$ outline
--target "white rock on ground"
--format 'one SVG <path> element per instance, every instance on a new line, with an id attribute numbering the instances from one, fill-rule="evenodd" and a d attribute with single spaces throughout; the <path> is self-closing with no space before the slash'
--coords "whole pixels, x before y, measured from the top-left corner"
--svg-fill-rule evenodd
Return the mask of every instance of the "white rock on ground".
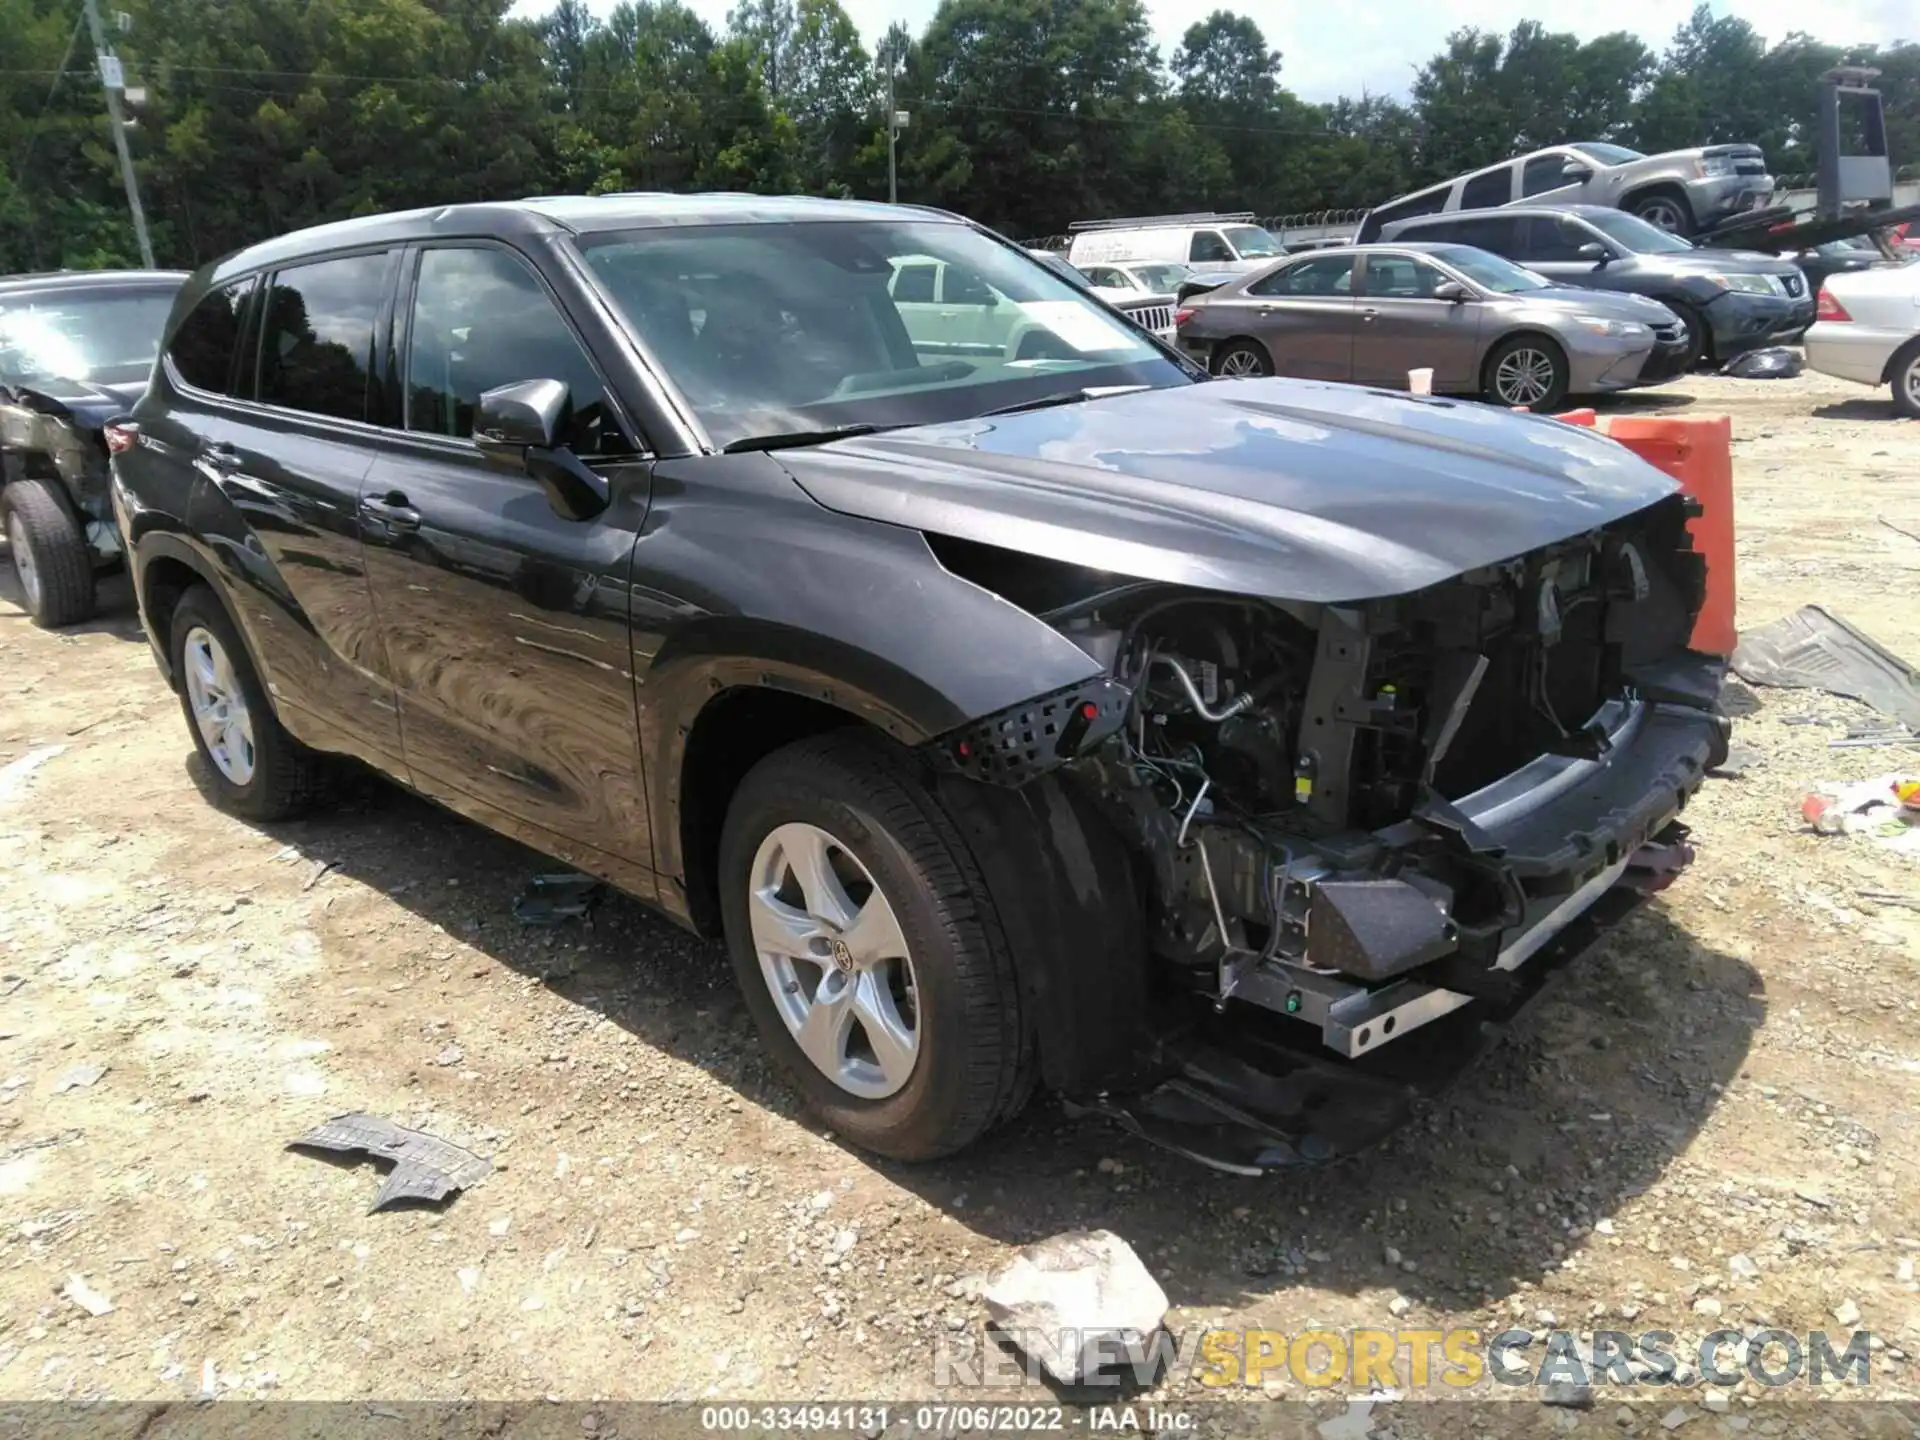
<path id="1" fill-rule="evenodd" d="M 1833 1317 L 1841 1326 L 1853 1326 L 1859 1322 L 1862 1313 L 1857 1303 L 1851 1299 L 1846 1299 L 1832 1311 Z"/>
<path id="2" fill-rule="evenodd" d="M 992 1322 L 1037 1359 L 1062 1384 L 1079 1384 L 1103 1363 L 1113 1363 L 1159 1329 L 1169 1305 L 1166 1294 L 1129 1245 L 1109 1230 L 1065 1232 L 1024 1248 L 985 1286 L 982 1295 Z"/>

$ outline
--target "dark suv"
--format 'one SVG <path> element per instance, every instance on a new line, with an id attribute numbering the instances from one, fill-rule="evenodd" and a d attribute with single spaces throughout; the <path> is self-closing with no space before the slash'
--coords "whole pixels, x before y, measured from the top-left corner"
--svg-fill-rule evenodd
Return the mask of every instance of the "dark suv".
<path id="1" fill-rule="evenodd" d="M 1605 438 L 1548 420 L 1311 381 L 1213 381 L 1008 242 L 949 215 L 844 201 L 611 195 L 439 209 L 339 223 L 256 246 L 198 274 L 184 290 L 114 486 L 146 626 L 220 804 L 256 820 L 288 816 L 321 793 L 325 756 L 354 756 L 460 812 L 605 878 L 727 945 L 763 1038 L 837 1132 L 896 1157 L 951 1152 L 1017 1109 L 1040 1082 L 1189 1152 L 1241 1169 L 1355 1148 L 1404 1111 L 1411 1079 L 1431 1079 L 1633 898 L 1649 852 L 1724 746 L 1714 661 L 1686 649 L 1703 582 L 1674 483 Z M 932 259 L 980 278 L 974 354 L 914 340 L 894 301 L 894 271 Z"/>
<path id="2" fill-rule="evenodd" d="M 87 619 L 94 611 L 96 570 L 118 563 L 121 548 L 113 527 L 108 492 L 107 421 L 125 412 L 145 389 L 169 309 L 186 274 L 154 271 L 67 272 L 0 278 L 0 534 L 5 536 L 26 607 L 36 623 L 53 628 Z"/>
<path id="3" fill-rule="evenodd" d="M 1815 298 L 1798 266 L 1775 255 L 1702 248 L 1623 211 L 1605 205 L 1514 207 L 1423 216 L 1387 224 L 1386 238 L 1474 245 L 1510 259 L 1560 284 L 1636 293 L 1664 302 L 1687 323 L 1695 360 L 1728 360 L 1754 347 L 1796 339 L 1814 322 Z"/>

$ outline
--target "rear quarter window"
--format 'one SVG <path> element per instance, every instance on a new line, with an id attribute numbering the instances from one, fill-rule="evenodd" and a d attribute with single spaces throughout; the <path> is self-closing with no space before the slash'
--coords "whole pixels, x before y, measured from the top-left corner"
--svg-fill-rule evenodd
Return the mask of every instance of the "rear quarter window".
<path id="1" fill-rule="evenodd" d="M 1512 170 L 1510 166 L 1503 167 L 1475 176 L 1465 181 L 1459 208 L 1465 210 L 1498 207 L 1512 200 Z"/>
<path id="2" fill-rule="evenodd" d="M 250 279 L 207 292 L 180 322 L 168 346 L 167 357 L 176 374 L 186 385 L 214 394 L 231 395 L 235 393 L 235 377 L 244 302 L 252 283 Z"/>
<path id="3" fill-rule="evenodd" d="M 376 323 L 384 305 L 389 279 L 389 254 L 382 252 L 336 258 L 282 270 L 274 275 L 265 293 L 257 395 L 261 401 L 313 414 L 353 420 L 365 419 Z"/>

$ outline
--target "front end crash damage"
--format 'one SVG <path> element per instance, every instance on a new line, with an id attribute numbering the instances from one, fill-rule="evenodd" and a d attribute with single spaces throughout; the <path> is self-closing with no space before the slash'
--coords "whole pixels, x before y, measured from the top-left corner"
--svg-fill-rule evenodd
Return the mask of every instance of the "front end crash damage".
<path id="1" fill-rule="evenodd" d="M 1393 1127 L 1416 1094 L 1443 1086 L 1558 967 L 1691 858 L 1676 817 L 1725 751 L 1727 723 L 1714 712 L 1721 662 L 1685 648 L 1705 577 L 1684 530 L 1692 502 L 1674 495 L 1598 528 L 1408 594 L 1335 604 L 1253 599 L 1064 570 L 1038 585 L 1032 558 L 929 536 L 943 565 L 1024 605 L 1095 658 L 1100 674 L 941 735 L 926 746 L 983 852 L 1011 876 L 1053 866 L 1079 913 L 1020 921 L 1073 930 L 1052 938 L 1077 958 L 1045 982 L 1073 993 L 1041 997 L 1042 1055 L 1053 1042 L 1044 1017 L 1079 1006 L 1074 1056 L 1048 1070 L 1072 1101 L 1208 1163 L 1243 1171 L 1353 1151 Z M 1057 854 L 1085 843 L 1078 814 L 1097 813 L 1125 858 Z M 1131 905 L 1147 920 L 1137 943 L 1112 916 Z M 999 809 L 964 795 L 1000 791 Z"/>

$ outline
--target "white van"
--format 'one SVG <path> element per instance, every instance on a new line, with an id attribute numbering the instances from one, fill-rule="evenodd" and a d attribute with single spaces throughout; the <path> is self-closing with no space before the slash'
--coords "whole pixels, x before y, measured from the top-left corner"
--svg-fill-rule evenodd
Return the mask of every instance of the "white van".
<path id="1" fill-rule="evenodd" d="M 1204 213 L 1078 222 L 1069 227 L 1070 243 L 1067 258 L 1075 267 L 1132 262 L 1167 262 L 1191 265 L 1196 271 L 1221 273 L 1257 270 L 1288 254 L 1287 250 L 1248 213 L 1225 214 Z"/>

